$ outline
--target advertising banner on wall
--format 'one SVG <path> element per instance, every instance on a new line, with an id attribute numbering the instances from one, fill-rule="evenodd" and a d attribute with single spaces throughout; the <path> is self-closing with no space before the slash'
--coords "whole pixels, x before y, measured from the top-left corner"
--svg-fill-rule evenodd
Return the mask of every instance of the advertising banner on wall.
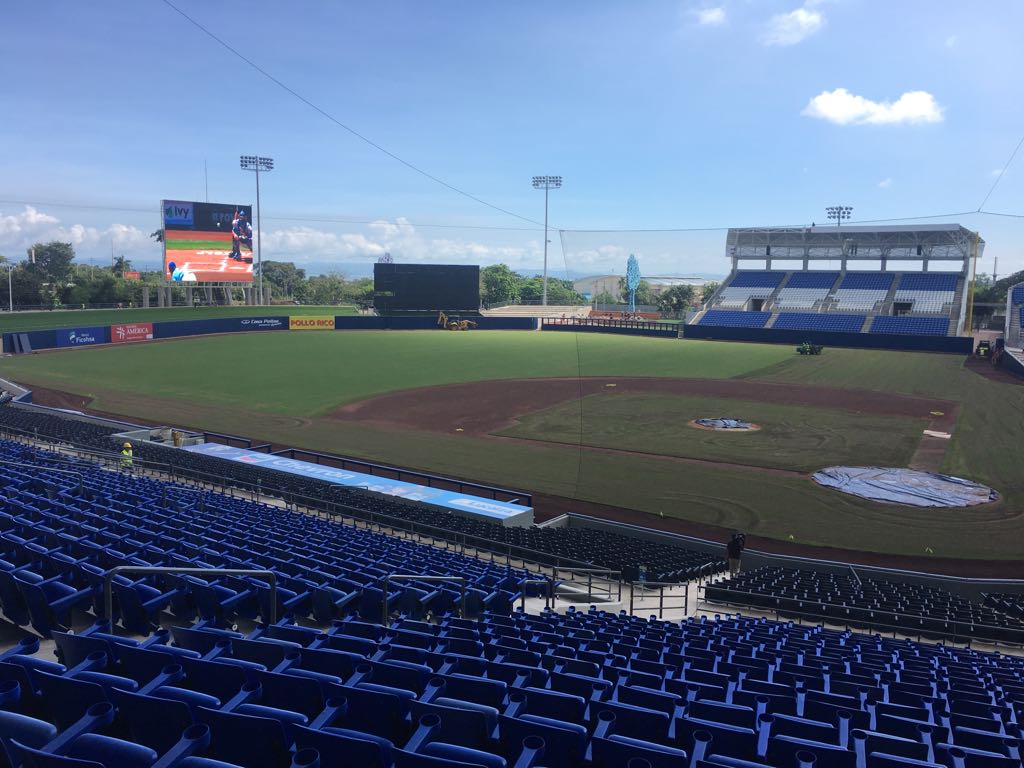
<path id="1" fill-rule="evenodd" d="M 335 330 L 335 316 L 291 316 L 289 319 L 289 330 Z"/>
<path id="2" fill-rule="evenodd" d="M 107 343 L 107 335 L 108 329 L 105 325 L 100 327 L 91 327 L 67 329 L 58 329 L 56 332 L 57 347 L 73 347 Z"/>
<path id="3" fill-rule="evenodd" d="M 151 340 L 153 339 L 153 323 L 133 323 L 129 324 L 110 325 L 110 339 L 111 343 L 121 343 Z"/>

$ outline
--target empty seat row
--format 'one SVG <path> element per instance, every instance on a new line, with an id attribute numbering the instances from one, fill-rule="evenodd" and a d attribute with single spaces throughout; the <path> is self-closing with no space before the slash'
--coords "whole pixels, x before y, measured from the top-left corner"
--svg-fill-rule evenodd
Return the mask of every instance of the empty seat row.
<path id="1" fill-rule="evenodd" d="M 870 329 L 871 333 L 942 336 L 947 336 L 950 322 L 948 317 L 891 316 L 882 315 L 874 318 Z"/>
<path id="2" fill-rule="evenodd" d="M 858 333 L 862 330 L 866 317 L 862 315 L 831 313 L 810 313 L 780 312 L 777 317 L 772 327 L 782 329 L 819 330 L 824 331 Z"/>
<path id="3" fill-rule="evenodd" d="M 1024 645 L 1024 619 L 1001 613 L 993 608 L 991 599 L 978 603 L 936 587 L 902 581 L 861 578 L 848 574 L 774 566 L 753 570 L 707 585 L 704 595 L 708 601 L 766 609 L 789 615 L 825 620 L 860 627 L 875 627 L 929 637 L 946 637 L 962 641 L 975 639 Z"/>
<path id="4" fill-rule="evenodd" d="M 511 545 L 514 556 L 527 556 L 534 562 L 565 565 L 569 560 L 620 571 L 627 580 L 635 580 L 642 564 L 650 581 L 684 581 L 725 568 L 721 556 L 666 543 L 648 542 L 620 534 L 582 528 L 507 527 L 407 503 L 357 489 L 344 488 L 326 482 L 147 443 L 136 443 L 135 458 L 167 467 L 176 475 L 206 482 L 214 480 L 247 489 L 260 488 L 260 492 L 304 507 L 345 514 L 360 518 L 392 521 L 397 527 L 408 526 L 446 538 L 503 553 Z M 27 407 L 8 405 L 0 408 L 0 431 L 7 427 L 29 435 L 35 434 L 55 442 L 66 442 L 109 452 L 119 447 L 111 436 L 120 429 Z"/>
<path id="5" fill-rule="evenodd" d="M 763 328 L 770 316 L 770 312 L 756 312 L 721 310 L 712 309 L 707 311 L 699 322 L 700 325 L 715 326 L 759 328 Z"/>
<path id="6" fill-rule="evenodd" d="M 57 634 L 55 660 L 47 659 L 31 640 L 0 655 L 0 749 L 10 766 L 241 768 L 356 766 L 368 768 L 680 768 L 784 768 L 814 766 L 845 768 L 1020 768 L 1024 659 L 742 617 L 661 621 L 591 610 L 490 615 L 471 622 L 445 615 L 432 624 L 400 618 L 383 624 L 343 619 L 324 629 L 303 627 L 287 619 L 243 633 L 204 626 L 178 626 L 138 638 L 116 636 L 100 623 L 78 634 Z"/>

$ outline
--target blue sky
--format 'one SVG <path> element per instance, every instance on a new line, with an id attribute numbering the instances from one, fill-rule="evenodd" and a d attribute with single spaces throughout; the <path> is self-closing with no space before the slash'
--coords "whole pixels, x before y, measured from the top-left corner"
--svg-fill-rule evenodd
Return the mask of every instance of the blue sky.
<path id="1" fill-rule="evenodd" d="M 173 0 L 181 9 L 335 118 L 448 183 L 533 221 L 543 221 L 543 196 L 529 187 L 533 174 L 561 174 L 565 187 L 551 195 L 551 223 L 562 229 L 706 228 L 822 222 L 825 204 L 853 204 L 857 220 L 900 218 L 976 210 L 1024 132 L 1021 35 L 1024 6 L 1016 0 L 979 3 L 860 0 L 720 0 L 677 2 L 583 0 L 503 2 L 209 2 Z M 239 153 L 273 155 L 277 166 L 262 187 L 264 257 L 291 260 L 314 271 L 373 260 L 386 249 L 399 260 L 540 265 L 543 236 L 536 226 L 453 193 L 370 147 L 254 71 L 159 0 L 102 3 L 14 1 L 3 9 L 0 102 L 0 253 L 19 259 L 30 242 L 52 236 L 71 239 L 86 262 L 109 259 L 111 245 L 143 265 L 156 266 L 160 253 L 146 236 L 158 226 L 159 199 L 205 199 L 204 162 L 212 201 L 249 202 L 254 196 L 252 175 L 238 170 Z M 645 234 L 552 233 L 552 268 L 582 272 L 624 271 L 626 253 L 637 251 L 646 274 L 725 273 L 724 232 Z M 1000 274 L 1024 267 L 1024 219 L 976 215 L 955 217 L 989 242 L 983 272 L 998 254 Z M 985 205 L 987 210 L 1024 214 L 1024 149 Z"/>

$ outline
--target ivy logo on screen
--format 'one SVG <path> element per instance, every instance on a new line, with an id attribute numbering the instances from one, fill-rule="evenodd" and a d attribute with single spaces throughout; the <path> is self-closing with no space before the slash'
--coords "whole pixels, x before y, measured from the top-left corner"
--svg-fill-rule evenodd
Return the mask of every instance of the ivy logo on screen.
<path id="1" fill-rule="evenodd" d="M 164 206 L 164 218 L 165 226 L 193 226 L 194 222 L 194 210 L 192 202 L 165 201 Z"/>

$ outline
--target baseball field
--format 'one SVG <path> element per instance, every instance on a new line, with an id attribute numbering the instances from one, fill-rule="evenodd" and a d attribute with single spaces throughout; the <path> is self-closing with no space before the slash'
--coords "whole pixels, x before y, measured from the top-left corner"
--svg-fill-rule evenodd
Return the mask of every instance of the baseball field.
<path id="1" fill-rule="evenodd" d="M 975 372 L 958 355 L 831 349 L 819 357 L 799 357 L 792 347 L 550 332 L 312 331 L 217 336 L 46 353 L 0 360 L 0 375 L 35 387 L 38 401 L 168 424 L 239 434 L 284 445 L 318 449 L 533 491 L 546 510 L 618 508 L 621 519 L 711 536 L 726 528 L 744 529 L 757 539 L 878 554 L 916 564 L 922 558 L 1003 561 L 1004 572 L 1021 556 L 1024 533 L 1024 488 L 1017 437 L 1024 429 L 1024 387 Z M 878 504 L 819 488 L 808 473 L 833 464 L 903 466 L 942 471 L 987 483 L 1000 492 L 1001 500 L 972 509 L 934 510 Z M 739 417 L 762 427 L 757 433 L 725 434 L 692 429 L 692 418 Z M 923 436 L 925 429 L 952 434 L 950 440 Z"/>

